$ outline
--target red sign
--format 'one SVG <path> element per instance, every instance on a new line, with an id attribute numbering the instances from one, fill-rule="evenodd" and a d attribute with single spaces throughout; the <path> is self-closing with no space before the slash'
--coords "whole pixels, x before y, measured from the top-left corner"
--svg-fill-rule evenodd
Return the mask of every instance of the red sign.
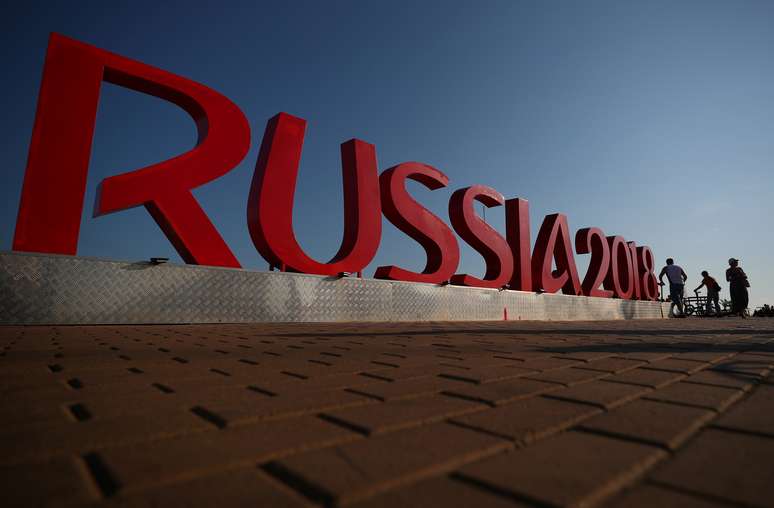
<path id="1" fill-rule="evenodd" d="M 456 272 L 459 262 L 459 245 L 449 226 L 411 197 L 405 187 L 406 179 L 414 180 L 433 190 L 448 186 L 449 178 L 438 169 L 418 162 L 405 162 L 378 174 L 375 146 L 355 138 L 341 145 L 345 218 L 344 237 L 337 255 L 325 264 L 308 257 L 296 240 L 292 222 L 294 195 L 306 124 L 304 120 L 282 112 L 268 121 L 257 161 L 247 206 L 249 233 L 256 248 L 271 265 L 287 271 L 328 275 L 362 271 L 375 257 L 381 238 L 381 215 L 421 245 L 428 256 L 425 268 L 420 274 L 395 266 L 379 266 L 375 278 L 554 293 L 561 290 L 564 294 L 656 300 L 658 291 L 652 251 L 616 236 L 606 236 L 598 227 L 578 230 L 573 245 L 565 215 L 546 215 L 531 253 L 529 205 L 524 199 L 508 199 L 492 188 L 476 185 L 454 191 L 449 202 L 450 223 L 456 233 L 485 258 L 487 271 L 482 278 Z M 52 34 L 47 53 L 13 244 L 13 250 L 75 255 L 101 82 L 105 81 L 171 101 L 187 111 L 196 123 L 199 136 L 196 148 L 170 160 L 104 179 L 99 188 L 95 216 L 144 205 L 186 263 L 231 267 L 241 266 L 190 191 L 227 173 L 243 160 L 250 146 L 250 127 L 242 111 L 226 97 L 199 83 L 57 34 Z M 475 201 L 488 207 L 505 206 L 506 222 L 505 238 L 474 212 Z M 588 270 L 581 282 L 572 253 L 592 254 Z"/>

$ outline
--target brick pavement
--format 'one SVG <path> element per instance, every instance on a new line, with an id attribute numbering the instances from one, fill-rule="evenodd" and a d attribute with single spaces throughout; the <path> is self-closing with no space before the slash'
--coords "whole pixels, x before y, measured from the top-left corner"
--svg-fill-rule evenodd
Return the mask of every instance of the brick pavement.
<path id="1" fill-rule="evenodd" d="M 206 325 L 50 327 L 1 327 L 0 334 L 0 478 L 4 506 L 116 505 L 121 506 L 312 506 L 319 505 L 384 506 L 774 506 L 774 320 L 682 320 L 579 323 L 522 322 L 311 325 Z"/>

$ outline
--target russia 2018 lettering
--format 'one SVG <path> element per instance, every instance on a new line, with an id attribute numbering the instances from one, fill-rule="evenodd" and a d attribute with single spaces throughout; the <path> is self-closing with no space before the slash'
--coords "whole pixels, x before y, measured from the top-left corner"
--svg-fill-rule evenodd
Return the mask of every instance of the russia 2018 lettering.
<path id="1" fill-rule="evenodd" d="M 345 218 L 343 240 L 337 254 L 325 264 L 308 257 L 296 240 L 292 223 L 294 194 L 306 125 L 305 120 L 281 112 L 267 122 L 246 207 L 249 232 L 255 247 L 272 266 L 295 272 L 330 275 L 345 272 L 361 272 L 375 256 L 381 237 L 381 214 L 424 248 L 428 260 L 421 274 L 396 266 L 378 266 L 375 278 L 530 291 L 628 299 L 656 300 L 658 292 L 652 250 L 618 236 L 606 236 L 598 227 L 580 229 L 575 236 L 575 253 L 591 255 L 588 271 L 581 282 L 574 259 L 567 218 L 558 212 L 544 218 L 531 253 L 529 203 L 523 199 L 506 199 L 494 189 L 478 184 L 455 191 L 448 202 L 451 227 L 487 261 L 484 278 L 458 273 L 459 247 L 450 227 L 411 197 L 404 186 L 409 178 L 433 190 L 448 186 L 449 178 L 438 169 L 418 162 L 404 162 L 378 174 L 375 146 L 355 138 L 341 145 Z M 250 124 L 233 102 L 212 89 L 182 77 L 54 33 L 48 48 L 13 244 L 13 250 L 75 255 L 100 88 L 102 80 L 158 97 L 182 107 L 196 122 L 199 138 L 195 149 L 169 160 L 102 180 L 94 213 L 95 217 L 143 204 L 187 263 L 235 267 L 241 266 L 190 191 L 229 172 L 246 156 L 250 143 Z M 473 211 L 476 200 L 487 207 L 505 206 L 506 220 L 505 238 Z"/>

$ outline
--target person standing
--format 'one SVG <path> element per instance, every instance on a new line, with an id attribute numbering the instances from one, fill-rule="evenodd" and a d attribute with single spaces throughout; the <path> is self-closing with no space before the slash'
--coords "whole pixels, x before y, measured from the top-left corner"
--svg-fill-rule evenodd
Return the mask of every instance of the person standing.
<path id="1" fill-rule="evenodd" d="M 745 317 L 745 311 L 749 303 L 749 296 L 748 292 L 749 282 L 746 274 L 739 265 L 739 260 L 731 257 L 728 261 L 729 267 L 726 271 L 726 279 L 730 284 L 730 294 L 732 302 L 732 314 L 737 314 L 741 317 Z"/>
<path id="2" fill-rule="evenodd" d="M 679 317 L 684 318 L 683 295 L 685 281 L 687 280 L 687 275 L 681 267 L 675 264 L 673 258 L 667 258 L 666 265 L 662 269 L 659 276 L 660 285 L 664 286 L 663 278 L 665 274 L 669 282 L 671 303 L 670 308 L 670 316 L 674 317 L 674 308 L 676 304 L 679 311 Z"/>
<path id="3" fill-rule="evenodd" d="M 715 314 L 717 317 L 721 317 L 721 312 L 719 304 L 719 293 L 721 288 L 716 279 L 710 276 L 706 270 L 701 272 L 702 278 L 702 282 L 694 291 L 696 294 L 702 287 L 706 287 L 707 296 L 706 311 L 706 315 L 711 315 L 711 304 L 714 303 L 715 310 Z"/>

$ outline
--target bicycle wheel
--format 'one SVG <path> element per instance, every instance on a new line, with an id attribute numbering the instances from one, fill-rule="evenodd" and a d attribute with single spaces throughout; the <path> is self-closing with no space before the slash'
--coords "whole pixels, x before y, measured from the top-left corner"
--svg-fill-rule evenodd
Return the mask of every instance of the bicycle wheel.
<path id="1" fill-rule="evenodd" d="M 690 306 L 689 304 L 684 306 L 684 314 L 687 316 L 693 315 L 696 309 L 691 305 Z"/>

